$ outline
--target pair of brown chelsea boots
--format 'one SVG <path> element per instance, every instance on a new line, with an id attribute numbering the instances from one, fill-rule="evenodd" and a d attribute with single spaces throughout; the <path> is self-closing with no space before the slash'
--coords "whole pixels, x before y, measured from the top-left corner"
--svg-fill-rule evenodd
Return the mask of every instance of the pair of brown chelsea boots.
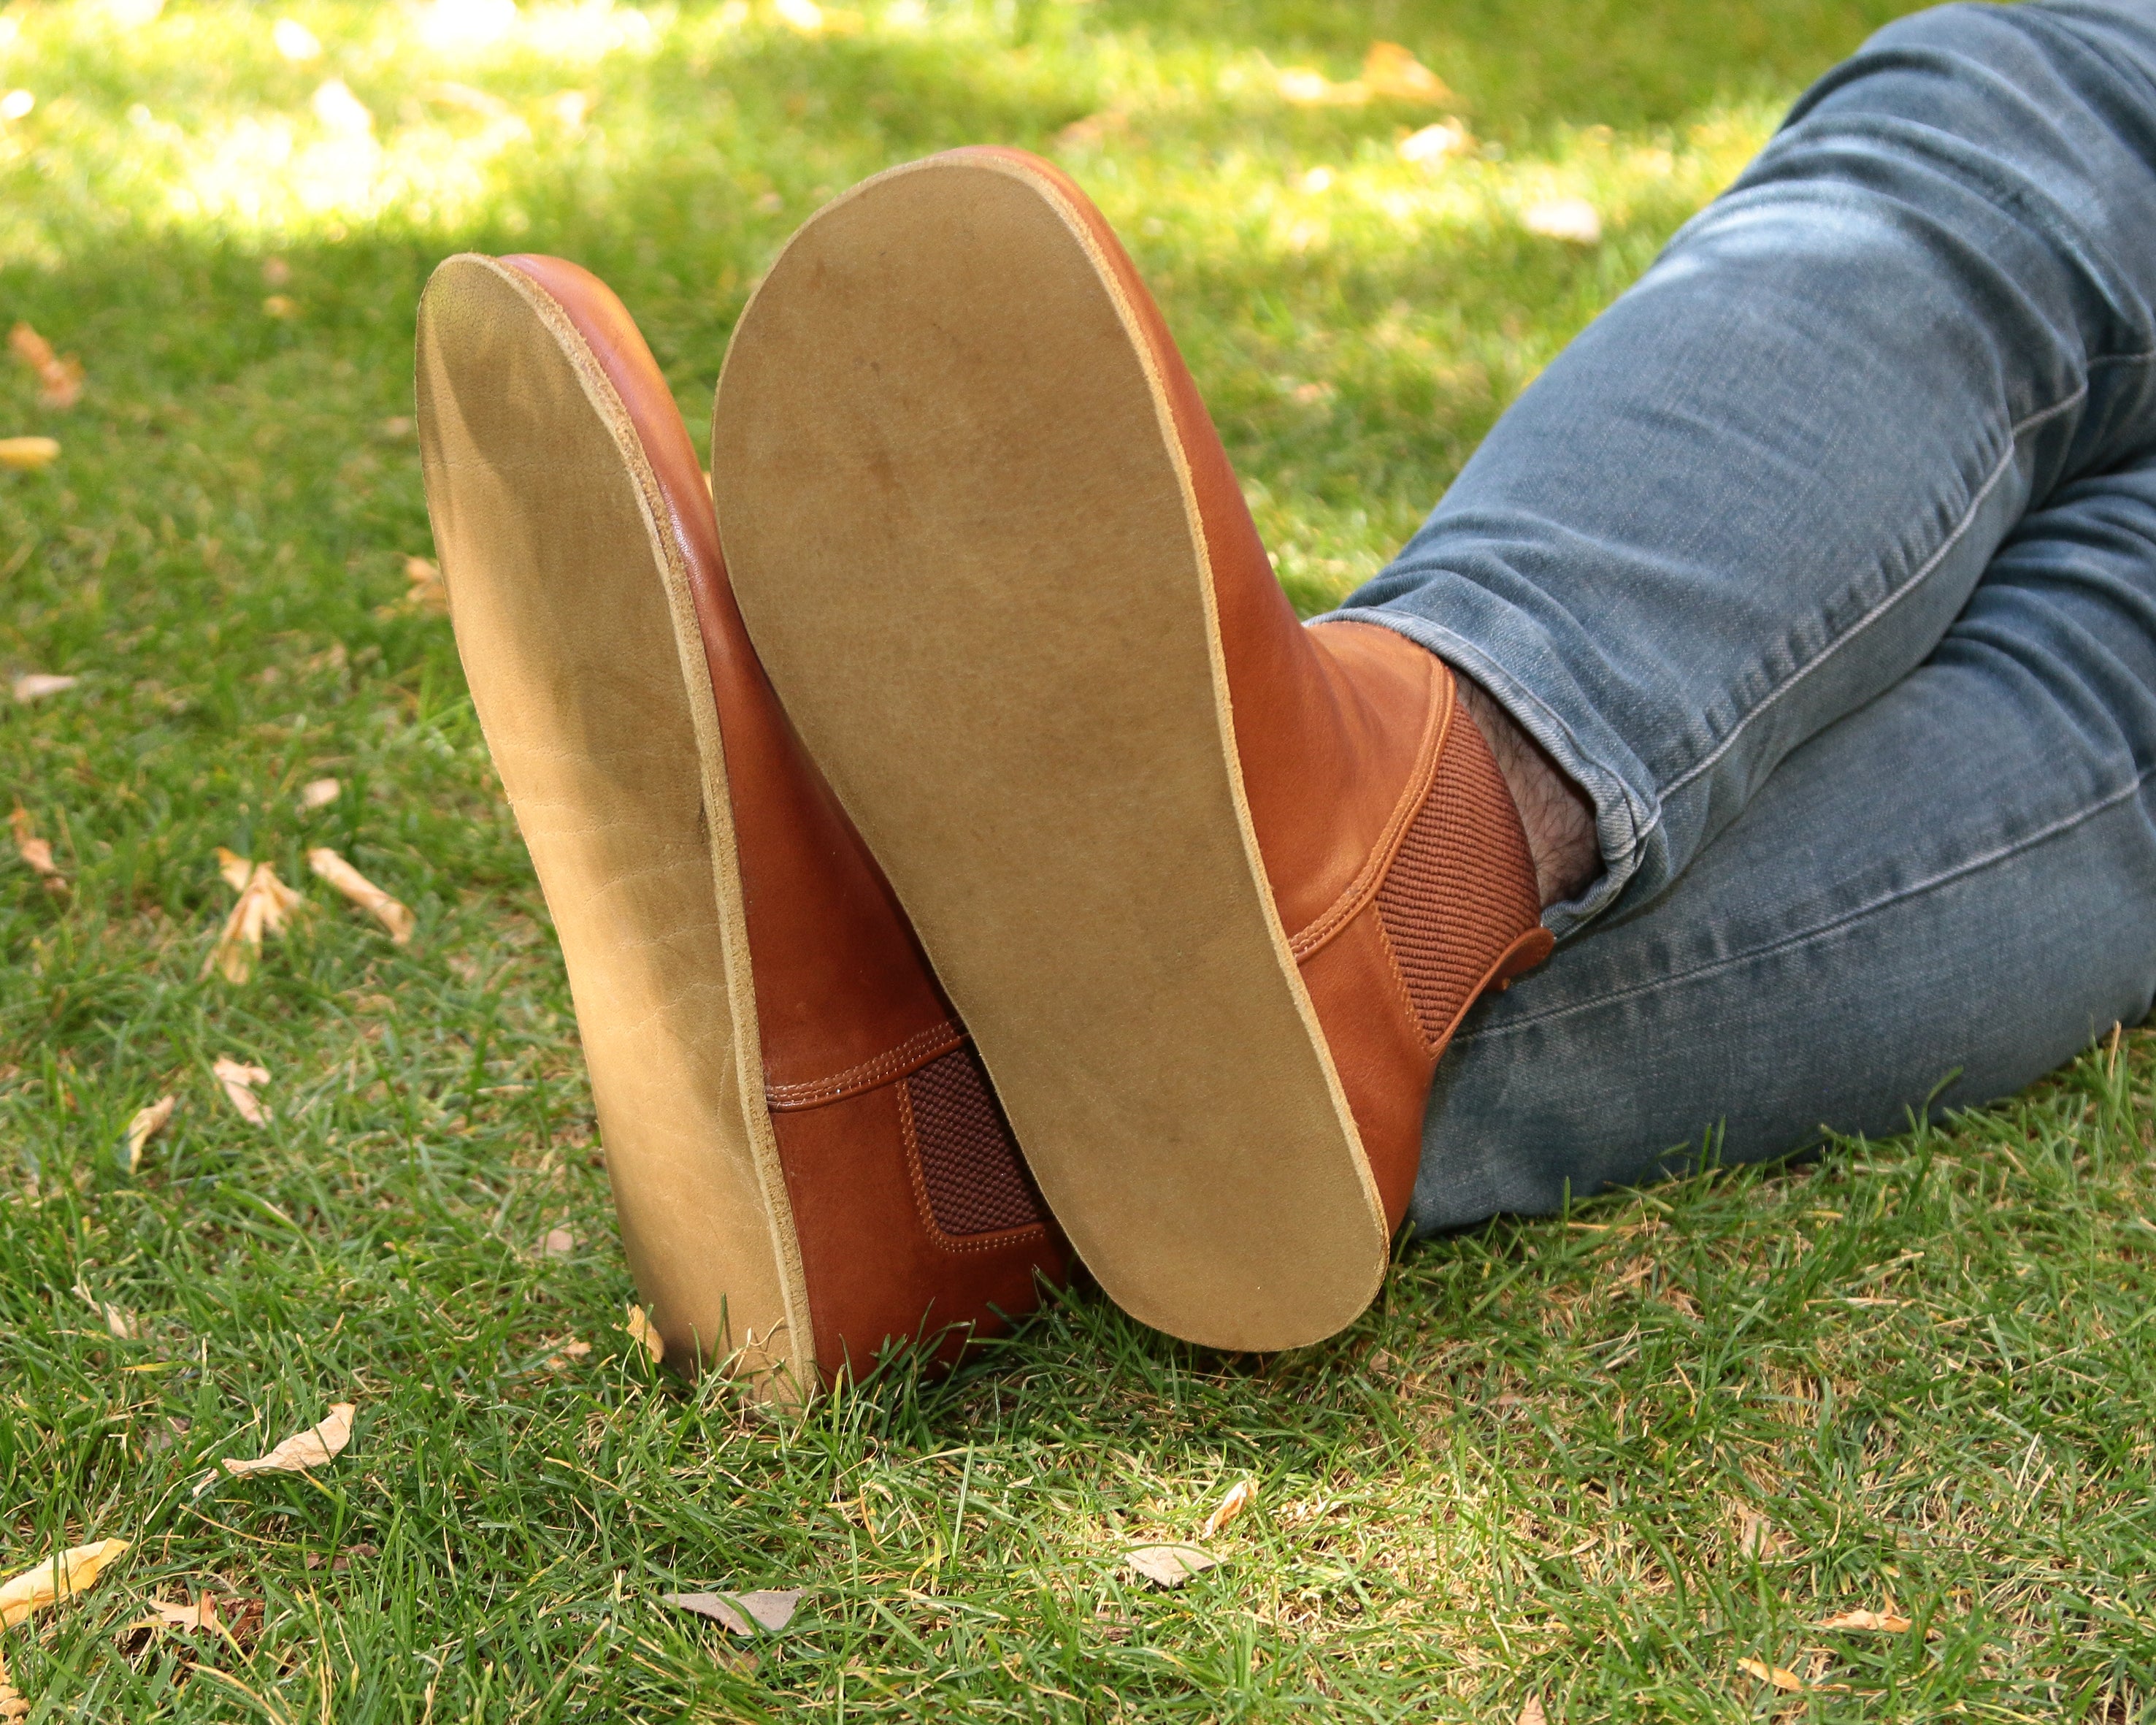
<path id="1" fill-rule="evenodd" d="M 943 1361 L 1031 1307 L 1078 1259 L 1135 1317 L 1195 1343 L 1259 1351 L 1315 1342 L 1353 1321 L 1376 1293 L 1413 1187 L 1434 1063 L 1471 1002 L 1547 955 L 1531 858 L 1508 793 L 1442 662 L 1386 629 L 1300 626 L 1276 583 L 1213 425 L 1152 301 L 1102 217 L 1060 171 L 1018 151 L 968 148 L 884 172 L 825 207 L 787 245 L 740 318 L 716 392 L 708 489 L 666 384 L 621 302 L 587 271 L 552 258 L 456 256 L 436 270 L 418 313 L 418 400 L 429 502 L 458 641 L 481 723 L 557 924 L 629 1262 L 671 1357 L 727 1367 L 792 1400 L 904 1343 Z"/>

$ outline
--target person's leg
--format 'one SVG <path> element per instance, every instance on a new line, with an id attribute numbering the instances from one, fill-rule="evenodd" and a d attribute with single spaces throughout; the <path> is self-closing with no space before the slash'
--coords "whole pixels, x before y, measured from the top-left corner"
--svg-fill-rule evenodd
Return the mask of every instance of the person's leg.
<path id="1" fill-rule="evenodd" d="M 2156 997 L 2156 438 L 2137 465 L 2061 487 L 2004 545 L 1964 614 L 1922 668 L 1789 754 L 1750 803 L 1659 900 L 1562 945 L 1543 971 L 1476 1010 L 1437 1073 L 1412 1217 L 1424 1233 L 1470 1224 L 1500 1212 L 1548 1213 L 1609 1183 L 1635 1182 L 1693 1156 L 1718 1129 L 1723 1161 L 1771 1158 L 1800 1147 L 1822 1128 L 1881 1134 L 1902 1129 L 1911 1110 L 1979 1103 L 2018 1089 L 2113 1024 L 2142 1019 Z"/>
<path id="2" fill-rule="evenodd" d="M 1964 607 L 2005 534 L 2067 476 L 2117 461 L 2148 419 L 2156 313 L 2156 13 L 2116 5 L 1948 7 L 1893 24 L 1810 93 L 1735 188 L 1687 226 L 1642 281 L 1570 346 L 1503 418 L 1402 555 L 1335 615 L 1402 631 L 1467 673 L 1594 802 L 1603 871 L 1589 888 L 1545 919 L 1563 937 L 1619 900 L 1635 907 L 1666 888 L 1798 744 L 1896 683 L 1929 653 Z"/>

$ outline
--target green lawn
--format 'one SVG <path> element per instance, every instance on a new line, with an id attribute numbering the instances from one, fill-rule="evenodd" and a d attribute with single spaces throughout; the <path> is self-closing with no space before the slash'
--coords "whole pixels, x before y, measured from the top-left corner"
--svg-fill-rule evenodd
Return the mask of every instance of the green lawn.
<path id="1" fill-rule="evenodd" d="M 2129 1032 L 2013 1104 L 1788 1171 L 1707 1177 L 1410 1251 L 1378 1310 L 1332 1344 L 1260 1360 L 1173 1346 L 1079 1293 L 947 1384 L 896 1368 L 793 1421 L 652 1370 L 620 1329 L 633 1291 L 619 1253 L 560 961 L 439 614 L 406 598 L 405 558 L 430 551 L 409 416 L 413 307 L 432 263 L 459 249 L 557 250 L 606 275 L 643 322 L 701 443 L 727 330 L 761 268 L 818 200 L 887 163 L 961 142 L 1012 141 L 1056 155 L 1122 226 L 1207 389 L 1297 602 L 1317 608 L 1373 569 L 1426 510 L 1504 403 L 1757 147 L 1782 103 L 1897 8 L 1892 0 L 1385 0 L 1363 8 L 1313 0 L 881 0 L 821 18 L 803 5 L 198 4 L 17 3 L 0 19 L 1 126 L 0 324 L 25 319 L 86 369 L 79 404 L 46 406 L 28 368 L 0 362 L 0 434 L 57 437 L 57 462 L 0 476 L 0 673 L 74 675 L 72 688 L 0 706 L 0 786 L 53 847 L 64 894 L 0 849 L 0 1573 L 108 1537 L 133 1546 L 89 1591 L 0 1637 L 33 1718 L 472 1721 L 639 1718 L 1247 1719 L 2141 1718 L 2156 1695 L 2156 1403 L 2144 1324 L 2156 1303 L 2150 1038 Z M 202 974 L 232 902 L 217 848 L 270 862 L 310 904 L 241 985 Z M 1403 43 L 1452 87 L 1445 103 L 1291 104 L 1283 71 L 1353 80 L 1373 39 Z M 1121 1566 L 1132 1545 L 1192 1537 L 1226 1489 L 1249 1480 L 1257 1502 L 1210 1542 L 1224 1563 L 1173 1592 Z M 706 1587 L 806 1589 L 793 1624 L 750 1646 L 658 1596 Z M 352 1445 L 316 1473 L 203 1480 L 352 1401 Z M 304 857 L 331 845 L 418 913 L 408 946 L 327 891 Z M 130 1631 L 147 1605 L 211 1592 L 222 1632 Z M 245 1122 L 211 1075 L 220 1057 L 266 1068 L 267 1125 Z M 1475 142 L 1432 163 L 1403 161 L 1400 138 L 1452 115 Z M 1539 204 L 1590 201 L 1598 245 L 1530 232 Z M 178 1110 L 130 1171 L 119 1146 L 136 1110 L 169 1092 Z M 1912 1619 L 1892 1633 L 1819 1628 L 1852 1609 Z M 272 30 L 302 23 L 320 53 L 290 59 Z"/>

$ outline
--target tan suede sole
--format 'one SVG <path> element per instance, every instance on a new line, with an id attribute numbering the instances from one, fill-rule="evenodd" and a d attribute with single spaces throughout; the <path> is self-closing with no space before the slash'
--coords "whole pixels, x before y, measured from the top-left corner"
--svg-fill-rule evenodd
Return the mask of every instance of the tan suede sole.
<path id="1" fill-rule="evenodd" d="M 628 1258 L 672 1360 L 726 1364 L 789 1401 L 814 1382 L 814 1352 L 798 1244 L 767 1111 L 727 787 L 705 653 L 664 497 L 615 390 L 572 322 L 526 275 L 494 260 L 470 255 L 444 264 L 429 286 L 419 314 L 418 383 L 431 511 L 460 655 L 485 735 L 539 875 L 563 950 Z"/>
<path id="2" fill-rule="evenodd" d="M 1388 1230 L 1355 1128 L 1265 882 L 1240 786 L 1201 522 L 1153 361 L 1083 221 L 1044 178 L 1006 158 L 957 156 L 891 170 L 814 218 L 777 260 L 737 327 L 719 389 L 712 451 L 721 528 L 737 595 L 760 656 L 803 737 L 887 873 L 984 1059 L 1044 1195 L 1106 1291 L 1133 1316 L 1181 1337 L 1223 1348 L 1272 1349 L 1316 1341 L 1349 1324 L 1370 1302 L 1388 1263 Z"/>

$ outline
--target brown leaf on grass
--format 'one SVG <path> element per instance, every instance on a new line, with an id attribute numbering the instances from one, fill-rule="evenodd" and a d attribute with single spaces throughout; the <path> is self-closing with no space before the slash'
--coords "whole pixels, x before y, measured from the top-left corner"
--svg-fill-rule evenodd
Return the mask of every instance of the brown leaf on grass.
<path id="1" fill-rule="evenodd" d="M 64 895 L 69 888 L 54 860 L 49 842 L 36 834 L 32 817 L 19 802 L 10 815 L 10 825 L 17 852 L 23 862 L 39 876 L 49 892 Z"/>
<path id="2" fill-rule="evenodd" d="M 254 863 L 220 847 L 217 852 L 222 877 L 240 894 L 200 973 L 206 977 L 213 968 L 234 984 L 247 982 L 265 935 L 281 934 L 292 914 L 305 908 L 300 894 L 281 882 L 270 862 Z"/>
<path id="3" fill-rule="evenodd" d="M 341 1452 L 349 1442 L 355 1406 L 350 1403 L 332 1404 L 326 1419 L 314 1427 L 288 1438 L 264 1455 L 251 1459 L 224 1458 L 220 1464 L 228 1475 L 237 1476 L 270 1471 L 297 1472 L 324 1465 Z"/>
<path id="4" fill-rule="evenodd" d="M 410 941 L 417 920 L 409 909 L 365 877 L 335 850 L 326 847 L 311 849 L 306 853 L 310 868 L 346 899 L 368 911 L 388 930 L 394 945 L 403 945 Z"/>
<path id="5" fill-rule="evenodd" d="M 1419 63 L 1408 49 L 1398 44 L 1373 40 L 1366 54 L 1360 81 L 1378 99 L 1435 105 L 1453 100 L 1453 93 L 1438 75 Z"/>
<path id="6" fill-rule="evenodd" d="M 1787 1668 L 1770 1666 L 1760 1661 L 1747 1658 L 1738 1661 L 1738 1668 L 1758 1681 L 1770 1685 L 1779 1690 L 1797 1692 L 1805 1688 L 1804 1681 Z"/>
<path id="7" fill-rule="evenodd" d="M 1744 1510 L 1738 1512 L 1738 1550 L 1743 1556 L 1762 1560 L 1770 1555 L 1775 1541 L 1774 1532 L 1771 1524 L 1765 1517 L 1752 1511 Z"/>
<path id="8" fill-rule="evenodd" d="M 1311 68 L 1289 68 L 1276 75 L 1276 89 L 1283 100 L 1297 106 L 1359 106 L 1377 100 L 1436 105 L 1453 100 L 1453 94 L 1442 80 L 1399 44 L 1378 40 L 1368 48 L 1359 77 L 1337 83 Z"/>
<path id="9" fill-rule="evenodd" d="M 360 1542 L 349 1546 L 342 1552 L 326 1560 L 333 1573 L 348 1571 L 352 1559 L 362 1559 L 378 1555 L 378 1547 L 369 1542 Z M 310 1552 L 305 1554 L 303 1560 L 305 1568 L 311 1570 L 321 1568 L 326 1560 L 321 1552 Z"/>
<path id="10" fill-rule="evenodd" d="M 1199 1532 L 1199 1539 L 1209 1539 L 1256 1500 L 1257 1488 L 1253 1481 L 1245 1480 L 1238 1482 L 1228 1491 L 1204 1522 Z"/>
<path id="11" fill-rule="evenodd" d="M 1277 75 L 1276 86 L 1281 99 L 1295 106 L 1361 106 L 1369 100 L 1369 90 L 1358 80 L 1337 84 L 1316 70 L 1298 67 L 1285 69 Z"/>
<path id="12" fill-rule="evenodd" d="M 341 790 L 341 781 L 335 777 L 326 777 L 309 781 L 301 786 L 298 801 L 302 811 L 310 811 L 326 806 L 336 799 Z"/>
<path id="13" fill-rule="evenodd" d="M 1219 1558 L 1194 1545 L 1168 1544 L 1138 1547 L 1126 1553 L 1124 1563 L 1141 1575 L 1163 1587 L 1178 1588 L 1194 1575 L 1219 1564 Z"/>
<path id="14" fill-rule="evenodd" d="M 548 1357 L 544 1362 L 547 1369 L 557 1371 L 565 1369 L 571 1362 L 588 1357 L 592 1352 L 592 1345 L 585 1341 L 572 1339 L 562 1346 L 558 1352 Z"/>
<path id="15" fill-rule="evenodd" d="M 18 322 L 8 333 L 8 346 L 15 354 L 39 379 L 41 401 L 49 407 L 64 409 L 73 405 L 81 394 L 84 371 L 81 363 L 74 355 L 57 356 L 49 343 L 27 322 Z"/>
<path id="16" fill-rule="evenodd" d="M 0 439 L 0 467 L 20 471 L 32 471 L 48 466 L 59 456 L 60 446 L 57 440 L 48 436 L 24 435 Z"/>
<path id="17" fill-rule="evenodd" d="M 18 676 L 13 680 L 11 689 L 14 700 L 19 703 L 28 703 L 74 688 L 80 681 L 77 676 L 68 674 L 32 672 Z"/>
<path id="18" fill-rule="evenodd" d="M 148 1601 L 151 1614 L 131 1620 L 120 1633 L 126 1634 L 144 1630 L 218 1630 L 223 1627 L 213 1596 L 206 1593 L 197 1595 L 194 1603 L 177 1604 L 154 1599 Z"/>
<path id="19" fill-rule="evenodd" d="M 119 1305 L 100 1300 L 79 1280 L 74 1286 L 74 1292 L 100 1315 L 109 1333 L 116 1339 L 134 1340 L 139 1337 L 139 1326 L 135 1316 Z"/>
<path id="20" fill-rule="evenodd" d="M 558 1259 L 570 1257 L 576 1249 L 578 1240 L 572 1231 L 565 1227 L 557 1227 L 549 1230 L 536 1244 L 533 1253 L 539 1258 Z"/>
<path id="21" fill-rule="evenodd" d="M 176 1106 L 176 1095 L 167 1094 L 135 1112 L 126 1130 L 121 1155 L 125 1171 L 132 1173 L 139 1166 L 141 1154 L 149 1140 L 167 1123 Z"/>
<path id="22" fill-rule="evenodd" d="M 403 565 L 408 588 L 403 601 L 407 607 L 439 615 L 448 615 L 449 609 L 449 596 L 438 565 L 430 559 L 418 556 L 408 556 Z"/>
<path id="23" fill-rule="evenodd" d="M 1128 130 L 1128 115 L 1122 110 L 1111 108 L 1085 116 L 1065 126 L 1055 136 L 1059 147 L 1068 148 L 1096 147 L 1112 134 L 1122 134 Z"/>
<path id="24" fill-rule="evenodd" d="M 730 1633 L 744 1637 L 756 1634 L 759 1629 L 773 1633 L 783 1630 L 791 1619 L 804 1589 L 756 1591 L 737 1594 L 711 1592 L 662 1594 L 663 1603 L 706 1617 L 722 1625 Z"/>
<path id="25" fill-rule="evenodd" d="M 242 1063 L 221 1056 L 213 1063 L 213 1072 L 235 1110 L 250 1125 L 259 1125 L 268 1124 L 268 1109 L 254 1093 L 254 1086 L 268 1082 L 270 1075 L 263 1067 Z"/>
<path id="26" fill-rule="evenodd" d="M 130 1548 L 130 1542 L 115 1538 L 65 1550 L 0 1582 L 0 1629 L 20 1625 L 36 1611 L 89 1588 L 110 1563 Z"/>
<path id="27" fill-rule="evenodd" d="M 663 1362 L 665 1350 L 664 1341 L 658 1331 L 649 1321 L 644 1309 L 639 1305 L 631 1305 L 627 1309 L 627 1316 L 624 1328 L 628 1335 L 643 1347 L 654 1364 Z"/>
<path id="28" fill-rule="evenodd" d="M 1896 1634 L 1906 1632 L 1912 1627 L 1911 1619 L 1892 1613 L 1856 1609 L 1840 1613 L 1820 1622 L 1817 1626 L 1821 1630 L 1863 1631 Z"/>
<path id="29" fill-rule="evenodd" d="M 1523 1704 L 1516 1721 L 1516 1725 L 1547 1725 L 1544 1709 L 1538 1696 L 1530 1695 Z"/>

